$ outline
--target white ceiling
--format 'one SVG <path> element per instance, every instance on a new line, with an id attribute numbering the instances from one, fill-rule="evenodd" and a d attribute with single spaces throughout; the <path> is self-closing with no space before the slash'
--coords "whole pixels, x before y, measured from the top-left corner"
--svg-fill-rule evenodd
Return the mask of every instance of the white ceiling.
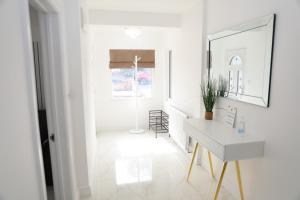
<path id="1" fill-rule="evenodd" d="M 180 13 L 192 7 L 196 4 L 202 0 L 87 0 L 88 5 L 89 9 L 111 10 L 126 11 L 144 12 L 165 13 Z"/>

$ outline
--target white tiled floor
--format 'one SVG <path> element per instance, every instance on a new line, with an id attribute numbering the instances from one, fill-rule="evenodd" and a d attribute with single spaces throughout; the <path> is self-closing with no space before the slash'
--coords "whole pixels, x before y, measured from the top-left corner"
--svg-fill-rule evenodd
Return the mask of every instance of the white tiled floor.
<path id="1" fill-rule="evenodd" d="M 216 181 L 212 179 L 209 173 L 201 167 L 195 165 L 191 176 L 190 183 L 186 182 L 187 169 L 190 158 L 169 139 L 166 134 L 160 134 L 156 140 L 153 133 L 136 134 L 132 134 L 125 132 L 108 132 L 98 134 L 98 141 L 96 164 L 94 175 L 94 187 L 92 190 L 92 197 L 84 200 L 205 200 L 212 199 L 216 186 Z M 218 199 L 229 200 L 233 199 L 232 195 L 223 188 L 222 188 Z"/>

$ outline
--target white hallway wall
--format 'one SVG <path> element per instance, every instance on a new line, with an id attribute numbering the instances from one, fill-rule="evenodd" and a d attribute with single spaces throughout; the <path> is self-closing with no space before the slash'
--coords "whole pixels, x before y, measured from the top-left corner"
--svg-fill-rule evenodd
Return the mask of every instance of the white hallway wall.
<path id="1" fill-rule="evenodd" d="M 34 133 L 38 133 L 37 124 L 33 125 L 32 114 L 37 120 L 37 115 L 34 111 L 32 97 L 29 92 L 31 86 L 28 81 L 27 76 L 33 66 L 24 66 L 27 54 L 25 53 L 26 35 L 22 29 L 25 21 L 28 25 L 29 17 L 29 13 L 22 12 L 21 6 L 27 5 L 26 3 L 14 0 L 10 1 L 0 1 L 0 22 L 3 27 L 0 32 L 0 61 L 1 65 L 0 70 L 0 90 L 1 94 L 0 107 L 0 130 L 1 134 L 0 147 L 0 199 L 9 199 L 11 200 L 26 199 L 38 200 L 43 198 L 40 195 L 42 176 L 36 152 L 36 139 Z"/>
<path id="2" fill-rule="evenodd" d="M 89 179 L 89 188 L 93 183 L 93 169 L 95 160 L 96 150 L 96 141 L 97 143 L 96 135 L 96 131 L 95 108 L 95 95 L 94 91 L 95 91 L 93 83 L 93 73 L 91 63 L 91 55 L 92 57 L 91 51 L 92 41 L 90 32 L 81 29 L 81 35 L 82 65 L 83 65 L 82 69 L 83 85 L 84 89 L 85 107 L 85 112 L 86 134 L 86 141 L 87 163 Z"/>
<path id="3" fill-rule="evenodd" d="M 293 200 L 300 199 L 299 183 L 300 175 L 299 170 L 300 166 L 299 145 L 300 138 L 299 131 L 299 103 L 300 99 L 299 92 L 299 69 L 300 63 L 298 58 L 300 50 L 300 23 L 296 20 L 300 20 L 300 0 L 294 0 L 285 1 L 281 0 L 252 0 L 244 1 L 232 0 L 226 1 L 208 0 L 207 11 L 208 16 L 207 27 L 208 33 L 213 33 L 248 20 L 273 13 L 277 13 L 277 19 L 275 31 L 275 40 L 270 101 L 270 108 L 264 108 L 240 102 L 226 100 L 220 100 L 218 107 L 225 107 L 229 104 L 238 107 L 238 116 L 244 116 L 246 123 L 246 134 L 258 135 L 264 137 L 266 142 L 265 151 L 265 156 L 260 159 L 241 161 L 242 176 L 244 184 L 246 199 L 259 200 L 279 200 L 286 199 Z M 239 193 L 237 187 L 234 166 L 230 164 L 224 180 L 225 187 L 238 197 Z M 208 170 L 207 159 L 203 155 L 205 165 Z M 220 162 L 217 162 L 216 169 L 220 169 Z"/>
<path id="4" fill-rule="evenodd" d="M 172 93 L 172 97 L 170 101 L 171 104 L 193 117 L 200 117 L 200 92 L 202 57 L 202 38 L 203 34 L 202 23 L 202 11 L 203 7 L 202 3 L 199 3 L 183 13 L 182 12 L 181 22 L 181 26 L 179 30 L 169 31 L 164 41 L 164 48 L 172 50 L 172 83 L 171 87 Z M 170 125 L 170 130 L 172 130 L 171 134 L 174 139 L 179 145 L 184 147 L 185 145 L 186 134 L 179 128 L 177 123 L 182 123 L 174 118 L 174 122 L 171 118 Z M 164 81 L 168 81 L 167 77 Z M 165 85 L 169 85 L 166 82 Z"/>
<path id="5" fill-rule="evenodd" d="M 110 130 L 127 130 L 134 127 L 134 117 L 135 103 L 134 99 L 112 99 L 112 91 L 111 72 L 108 65 L 109 63 L 109 49 L 156 49 L 156 66 L 153 72 L 153 77 L 152 98 L 145 98 L 140 100 L 140 110 L 139 114 L 140 118 L 140 126 L 147 129 L 148 117 L 148 110 L 153 109 L 161 109 L 163 106 L 163 89 L 162 84 L 163 62 L 162 42 L 161 31 L 142 29 L 142 35 L 135 39 L 132 39 L 125 34 L 123 28 L 108 28 L 104 28 L 93 31 L 94 37 L 92 51 L 93 52 L 92 59 L 92 65 L 94 77 L 95 96 L 96 106 L 96 123 L 97 131 Z"/>
<path id="6" fill-rule="evenodd" d="M 29 32 L 29 13 L 24 12 L 28 7 L 28 1 L 10 0 L 12 1 L 0 1 L 0 8 L 1 23 L 5 28 L 0 33 L 1 45 L 0 49 L 1 63 L 0 83 L 1 97 L 0 106 L 1 110 L 0 119 L 0 126 L 2 137 L 0 144 L 0 157 L 1 161 L 0 176 L 0 199 L 8 199 L 12 200 L 25 199 L 39 200 L 43 198 L 41 191 L 43 187 L 43 168 L 40 168 L 38 160 L 35 140 L 39 140 L 33 132 L 38 132 L 37 124 L 33 122 L 32 117 L 37 118 L 35 97 L 30 94 L 30 87 L 34 87 L 32 80 L 28 80 L 28 75 L 32 66 L 25 64 L 27 59 L 31 59 L 26 48 L 27 41 L 31 46 Z M 63 61 L 63 76 L 64 86 L 63 92 L 57 101 L 64 105 L 59 105 L 60 108 L 68 106 L 71 100 L 71 106 L 61 111 L 63 116 L 68 114 L 64 113 L 72 110 L 73 116 L 78 117 L 83 116 L 82 104 L 80 102 L 81 90 L 82 88 L 80 68 L 80 48 L 76 45 L 80 44 L 79 31 L 80 33 L 79 12 L 79 5 L 78 1 L 64 1 L 63 3 L 58 0 L 54 2 L 65 15 L 60 15 L 59 22 L 63 26 L 62 35 L 63 39 L 61 44 L 65 54 Z M 68 160 L 73 160 L 69 156 L 76 156 L 76 161 L 77 177 L 81 176 L 85 178 L 87 184 L 84 183 L 80 185 L 88 186 L 87 163 L 85 144 L 85 129 L 82 123 L 84 121 L 77 118 L 72 124 L 77 138 L 76 142 L 70 145 L 76 146 L 77 151 L 70 154 L 67 149 L 72 141 L 61 141 L 66 143 L 63 148 L 64 164 L 68 163 Z M 72 173 L 69 168 L 64 174 L 65 187 L 68 191 L 66 198 L 73 199 L 77 199 L 77 188 L 73 187 L 76 181 L 68 176 Z M 68 133 L 60 137 L 67 138 Z M 67 119 L 69 123 L 73 119 Z M 28 28 L 28 30 L 23 30 L 23 28 Z M 71 76 L 72 80 L 68 81 Z"/>
<path id="7" fill-rule="evenodd" d="M 137 12 L 133 11 L 132 12 L 124 11 L 117 11 L 95 10 L 91 9 L 88 14 L 89 18 L 89 23 L 92 25 L 111 25 L 130 26 L 130 25 L 134 26 L 138 26 L 161 27 L 179 27 L 180 25 L 180 18 L 181 18 L 180 14 L 166 13 L 141 12 Z"/>
<path id="8" fill-rule="evenodd" d="M 91 111 L 92 106 L 91 99 L 90 90 L 88 82 L 88 74 L 87 56 L 83 52 L 86 43 L 87 37 L 81 30 L 81 19 L 80 6 L 82 5 L 82 1 L 78 0 L 64 0 L 65 8 L 65 20 L 66 40 L 67 48 L 66 55 L 68 58 L 68 76 L 69 92 L 68 96 L 70 100 L 70 110 L 72 126 L 72 130 L 74 141 L 74 155 L 76 174 L 78 188 L 81 196 L 88 196 L 91 192 L 92 180 L 91 173 L 93 162 L 94 149 L 95 143 L 93 139 L 93 114 Z"/>

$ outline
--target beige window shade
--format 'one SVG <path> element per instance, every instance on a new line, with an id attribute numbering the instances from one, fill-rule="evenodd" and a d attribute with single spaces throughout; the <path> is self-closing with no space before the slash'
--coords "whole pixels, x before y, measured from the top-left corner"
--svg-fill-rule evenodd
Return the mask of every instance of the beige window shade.
<path id="1" fill-rule="evenodd" d="M 111 69 L 116 68 L 130 68 L 134 66 L 135 55 L 141 58 L 138 62 L 138 67 L 145 68 L 154 68 L 155 66 L 155 50 L 147 50 L 127 49 L 111 49 L 110 52 L 110 61 L 109 66 Z"/>

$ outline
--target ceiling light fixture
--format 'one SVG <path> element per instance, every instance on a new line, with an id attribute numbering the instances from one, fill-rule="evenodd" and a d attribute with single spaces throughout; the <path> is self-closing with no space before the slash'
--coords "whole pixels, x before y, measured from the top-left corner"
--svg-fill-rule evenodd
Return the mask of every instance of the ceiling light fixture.
<path id="1" fill-rule="evenodd" d="M 125 28 L 125 32 L 130 38 L 134 39 L 141 35 L 141 30 L 137 28 Z"/>

